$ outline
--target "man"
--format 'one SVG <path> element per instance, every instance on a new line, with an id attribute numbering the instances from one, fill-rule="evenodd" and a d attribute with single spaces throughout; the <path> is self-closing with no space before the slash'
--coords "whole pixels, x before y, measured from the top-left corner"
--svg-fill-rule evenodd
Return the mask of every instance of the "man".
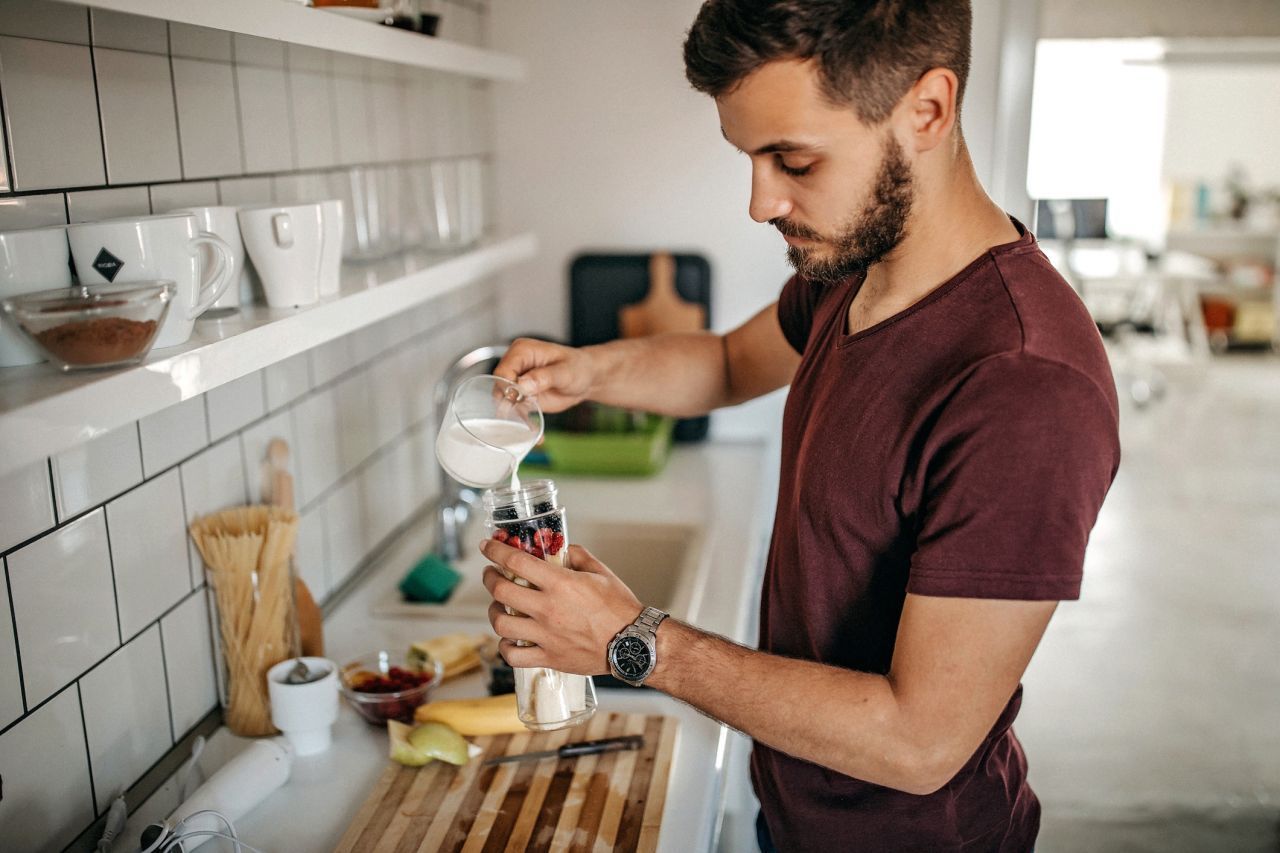
<path id="1" fill-rule="evenodd" d="M 1118 465 L 1117 402 L 1103 348 L 1088 314 L 1024 228 L 1001 212 L 979 185 L 960 130 L 959 109 L 969 62 L 970 9 L 966 0 L 710 0 L 702 8 L 684 46 L 688 78 L 715 101 L 725 138 L 752 160 L 751 217 L 782 232 L 796 273 L 775 303 L 729 334 L 674 335 L 577 349 L 519 340 L 498 368 L 555 412 L 584 399 L 684 416 L 742 402 L 788 384 L 779 497 L 762 596 L 759 652 L 652 613 L 585 548 L 570 549 L 571 572 L 492 541 L 481 547 L 491 563 L 536 585 L 523 589 L 489 568 L 484 579 L 495 600 L 489 615 L 509 663 L 597 675 L 610 670 L 668 693 L 754 738 L 752 778 L 762 809 L 759 831 L 763 850 L 1027 851 L 1039 826 L 1039 804 L 1026 782 L 1026 761 L 1011 726 L 1020 706 L 1022 675 L 1059 601 L 1078 597 L 1086 541 Z"/>

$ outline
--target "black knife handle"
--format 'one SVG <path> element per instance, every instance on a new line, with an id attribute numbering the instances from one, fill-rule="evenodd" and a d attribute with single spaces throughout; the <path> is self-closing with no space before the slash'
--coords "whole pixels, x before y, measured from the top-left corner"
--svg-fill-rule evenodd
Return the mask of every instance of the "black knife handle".
<path id="1" fill-rule="evenodd" d="M 634 750 L 642 748 L 644 744 L 644 735 L 627 735 L 617 737 L 567 744 L 559 748 L 558 753 L 560 758 L 624 750 Z"/>

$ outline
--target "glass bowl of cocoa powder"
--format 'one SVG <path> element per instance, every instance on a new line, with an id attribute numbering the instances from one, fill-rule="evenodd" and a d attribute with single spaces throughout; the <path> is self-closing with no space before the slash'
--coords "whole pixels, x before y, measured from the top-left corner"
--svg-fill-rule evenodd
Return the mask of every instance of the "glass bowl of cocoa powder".
<path id="1" fill-rule="evenodd" d="M 154 281 L 114 285 L 77 286 L 35 292 L 5 299 L 0 305 L 7 316 L 48 359 L 51 364 L 64 371 L 117 367 L 139 363 L 145 358 L 166 315 L 175 290 L 174 282 Z"/>

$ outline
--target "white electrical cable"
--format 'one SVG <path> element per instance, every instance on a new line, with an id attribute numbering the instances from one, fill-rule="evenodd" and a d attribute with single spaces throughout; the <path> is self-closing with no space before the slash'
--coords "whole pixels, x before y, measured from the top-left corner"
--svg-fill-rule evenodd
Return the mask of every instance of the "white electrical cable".
<path id="1" fill-rule="evenodd" d="M 202 735 L 198 735 L 193 741 L 189 757 L 178 770 L 178 784 L 180 792 L 180 802 L 184 802 L 189 799 L 195 788 L 191 785 L 194 779 L 199 776 L 203 782 L 197 763 L 206 745 L 206 738 Z"/>
<path id="2" fill-rule="evenodd" d="M 170 853 L 178 844 L 178 851 L 184 850 L 181 845 L 184 840 L 200 837 L 218 837 L 232 841 L 235 846 L 236 853 L 243 853 L 247 851 L 251 853 L 262 853 L 258 849 L 238 839 L 234 825 L 231 820 L 221 813 L 211 809 L 205 809 L 194 812 L 186 817 L 172 828 L 172 835 L 160 848 L 158 853 Z M 193 830 L 183 831 L 183 825 L 188 821 L 201 815 L 209 815 L 218 819 L 225 825 L 227 832 L 220 832 L 213 830 Z"/>
<path id="3" fill-rule="evenodd" d="M 105 853 L 110 850 L 111 844 L 125 827 L 127 820 L 127 806 L 122 795 L 113 800 L 109 809 L 105 823 L 103 834 L 96 847 L 97 853 Z"/>
<path id="4" fill-rule="evenodd" d="M 177 844 L 179 852 L 183 841 L 199 836 L 211 838 L 221 838 L 229 840 L 233 843 L 236 853 L 243 853 L 247 851 L 251 853 L 262 853 L 262 851 L 248 844 L 229 834 L 210 830 L 194 830 L 182 836 L 172 838 L 162 849 L 161 853 L 170 853 Z"/>

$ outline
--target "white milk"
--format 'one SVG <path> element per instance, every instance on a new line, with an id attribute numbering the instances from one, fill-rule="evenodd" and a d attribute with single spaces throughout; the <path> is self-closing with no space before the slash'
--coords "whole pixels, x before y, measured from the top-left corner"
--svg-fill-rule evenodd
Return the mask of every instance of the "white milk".
<path id="1" fill-rule="evenodd" d="M 449 475 L 460 482 L 477 488 L 490 487 L 508 480 L 515 482 L 515 474 L 519 464 L 535 443 L 537 435 L 524 424 L 501 419 L 475 419 L 466 421 L 466 429 L 457 419 L 452 419 L 437 435 L 436 454 L 439 462 Z"/>

